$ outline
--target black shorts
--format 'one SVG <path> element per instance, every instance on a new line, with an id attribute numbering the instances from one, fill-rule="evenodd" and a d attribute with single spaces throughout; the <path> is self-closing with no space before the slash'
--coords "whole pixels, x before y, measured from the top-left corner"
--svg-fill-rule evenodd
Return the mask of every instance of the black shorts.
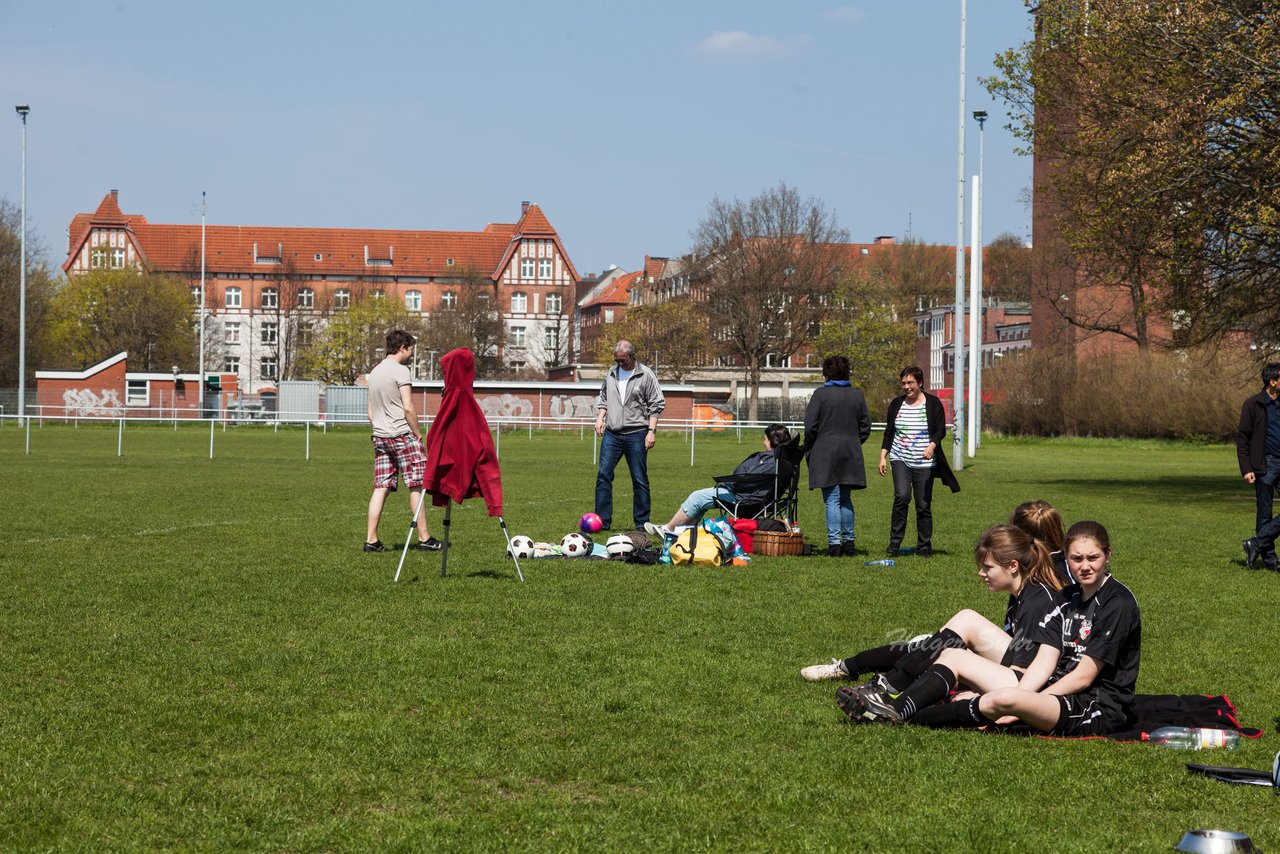
<path id="1" fill-rule="evenodd" d="M 1112 731 L 1116 728 L 1105 714 L 1096 696 L 1086 693 L 1072 695 L 1058 696 L 1060 711 L 1059 719 L 1050 734 L 1071 737 L 1102 735 Z"/>

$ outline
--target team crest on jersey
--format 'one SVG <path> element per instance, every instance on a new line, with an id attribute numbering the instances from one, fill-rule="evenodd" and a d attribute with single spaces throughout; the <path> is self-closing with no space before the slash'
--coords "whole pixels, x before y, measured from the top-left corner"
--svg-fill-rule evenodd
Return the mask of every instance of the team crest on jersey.
<path id="1" fill-rule="evenodd" d="M 1090 620 L 1086 619 L 1082 619 L 1080 625 L 1080 636 L 1081 640 L 1087 640 L 1091 634 L 1092 630 L 1092 624 Z"/>

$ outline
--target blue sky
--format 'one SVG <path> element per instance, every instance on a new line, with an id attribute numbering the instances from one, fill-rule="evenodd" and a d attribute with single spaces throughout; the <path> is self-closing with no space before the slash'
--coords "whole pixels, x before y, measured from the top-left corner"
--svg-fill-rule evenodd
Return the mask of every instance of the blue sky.
<path id="1" fill-rule="evenodd" d="M 16 203 L 20 196 L 21 124 L 11 105 L 28 102 L 28 215 L 58 263 L 63 260 L 66 229 L 74 213 L 92 210 L 109 189 L 119 189 L 122 209 L 156 222 L 197 223 L 200 193 L 207 190 L 210 224 L 479 230 L 490 221 L 516 221 L 522 200 L 537 201 L 557 228 L 581 274 L 615 265 L 636 270 L 646 255 L 675 255 L 689 249 L 691 231 L 713 196 L 745 198 L 782 181 L 824 201 L 857 243 L 887 234 L 952 245 L 956 232 L 959 0 L 836 2 L 721 0 L 705 2 L 364 2 L 78 2 L 3 0 L 0 4 L 0 195 Z M 992 113 L 986 127 L 985 238 L 1007 231 L 1028 239 L 1030 214 L 1020 196 L 1030 182 L 1030 160 L 1016 155 L 1001 112 L 977 83 L 996 52 L 1028 38 L 1030 17 L 1018 0 L 968 0 L 968 106 Z M 970 120 L 968 173 L 977 171 L 977 130 Z"/>

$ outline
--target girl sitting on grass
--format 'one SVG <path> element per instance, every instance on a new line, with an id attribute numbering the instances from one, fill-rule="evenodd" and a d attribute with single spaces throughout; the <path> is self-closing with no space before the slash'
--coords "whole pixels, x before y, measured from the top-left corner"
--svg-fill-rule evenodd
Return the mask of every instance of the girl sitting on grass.
<path id="1" fill-rule="evenodd" d="M 899 721 L 909 720 L 920 711 L 946 699 L 960 683 L 984 692 L 1022 684 L 1033 691 L 1041 689 L 1053 674 L 1059 655 L 1057 647 L 1036 642 L 1040 624 L 1059 607 L 1058 582 L 1047 547 L 1014 525 L 997 525 L 987 530 L 977 542 L 974 553 L 980 577 L 993 592 L 1008 592 L 1010 596 L 1006 632 L 974 611 L 960 612 L 948 625 L 955 625 L 976 641 L 968 649 L 954 646 L 942 649 L 931 664 L 901 691 L 883 687 L 878 679 L 857 688 L 843 687 L 837 691 L 837 701 L 846 714 L 856 719 Z"/>
<path id="2" fill-rule="evenodd" d="M 947 726 L 973 727 L 1020 722 L 1042 731 L 1065 736 L 1104 735 L 1124 727 L 1133 700 L 1140 659 L 1141 627 L 1139 607 L 1131 591 L 1109 573 L 1111 547 L 1107 530 L 1094 520 L 1074 524 L 1066 535 L 1066 559 L 1076 582 L 1062 592 L 1064 603 L 1047 618 L 1035 638 L 1039 643 L 1056 646 L 1062 653 L 1047 687 L 1037 692 L 1021 687 L 1004 687 L 975 697 L 928 709 L 916 716 L 915 723 L 938 727 Z"/>
<path id="3" fill-rule="evenodd" d="M 881 673 L 872 683 L 882 692 L 898 695 L 925 672 L 945 649 L 972 650 L 988 662 L 1007 665 L 1006 658 L 1020 629 L 1023 635 L 1058 603 L 1057 592 L 1062 586 L 1051 566 L 1047 549 L 1037 546 L 1031 535 L 1011 525 L 1000 525 L 989 529 L 976 544 L 975 555 L 981 577 L 992 591 L 1010 593 L 1003 629 L 975 610 L 965 609 L 956 614 L 935 634 L 864 650 L 849 658 L 803 668 L 800 675 L 808 681 L 852 679 L 869 672 Z M 1034 646 L 1024 638 L 1016 651 L 1018 667 L 1026 668 L 1034 655 Z M 996 567 L 990 573 L 984 568 L 989 558 Z"/>
<path id="4" fill-rule="evenodd" d="M 1064 586 L 1073 582 L 1066 564 L 1064 553 L 1064 525 L 1061 515 L 1049 502 L 1042 500 L 1032 500 L 1019 505 L 1013 512 L 1009 523 L 1022 529 L 1047 547 L 1050 552 L 1055 571 Z"/>

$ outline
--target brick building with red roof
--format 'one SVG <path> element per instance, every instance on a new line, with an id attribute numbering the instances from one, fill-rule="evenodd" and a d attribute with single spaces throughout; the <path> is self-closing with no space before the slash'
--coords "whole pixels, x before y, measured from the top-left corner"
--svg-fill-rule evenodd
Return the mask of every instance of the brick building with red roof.
<path id="1" fill-rule="evenodd" d="M 289 367 L 282 363 L 295 346 L 306 342 L 327 316 L 366 295 L 398 300 L 429 323 L 432 313 L 456 307 L 462 287 L 481 287 L 500 313 L 506 333 L 501 362 L 510 369 L 542 369 L 569 358 L 568 324 L 578 275 L 558 234 L 538 205 L 525 202 L 516 223 L 490 223 L 482 231 L 430 231 L 209 225 L 205 230 L 205 304 L 209 313 L 207 370 L 238 374 L 243 388 L 253 391 L 274 384 Z M 136 268 L 177 275 L 189 282 L 198 301 L 201 264 L 201 226 L 153 224 L 143 215 L 122 213 L 116 190 L 111 190 L 93 213 L 79 213 L 71 221 L 67 259 L 62 268 L 69 277 L 94 269 Z"/>

